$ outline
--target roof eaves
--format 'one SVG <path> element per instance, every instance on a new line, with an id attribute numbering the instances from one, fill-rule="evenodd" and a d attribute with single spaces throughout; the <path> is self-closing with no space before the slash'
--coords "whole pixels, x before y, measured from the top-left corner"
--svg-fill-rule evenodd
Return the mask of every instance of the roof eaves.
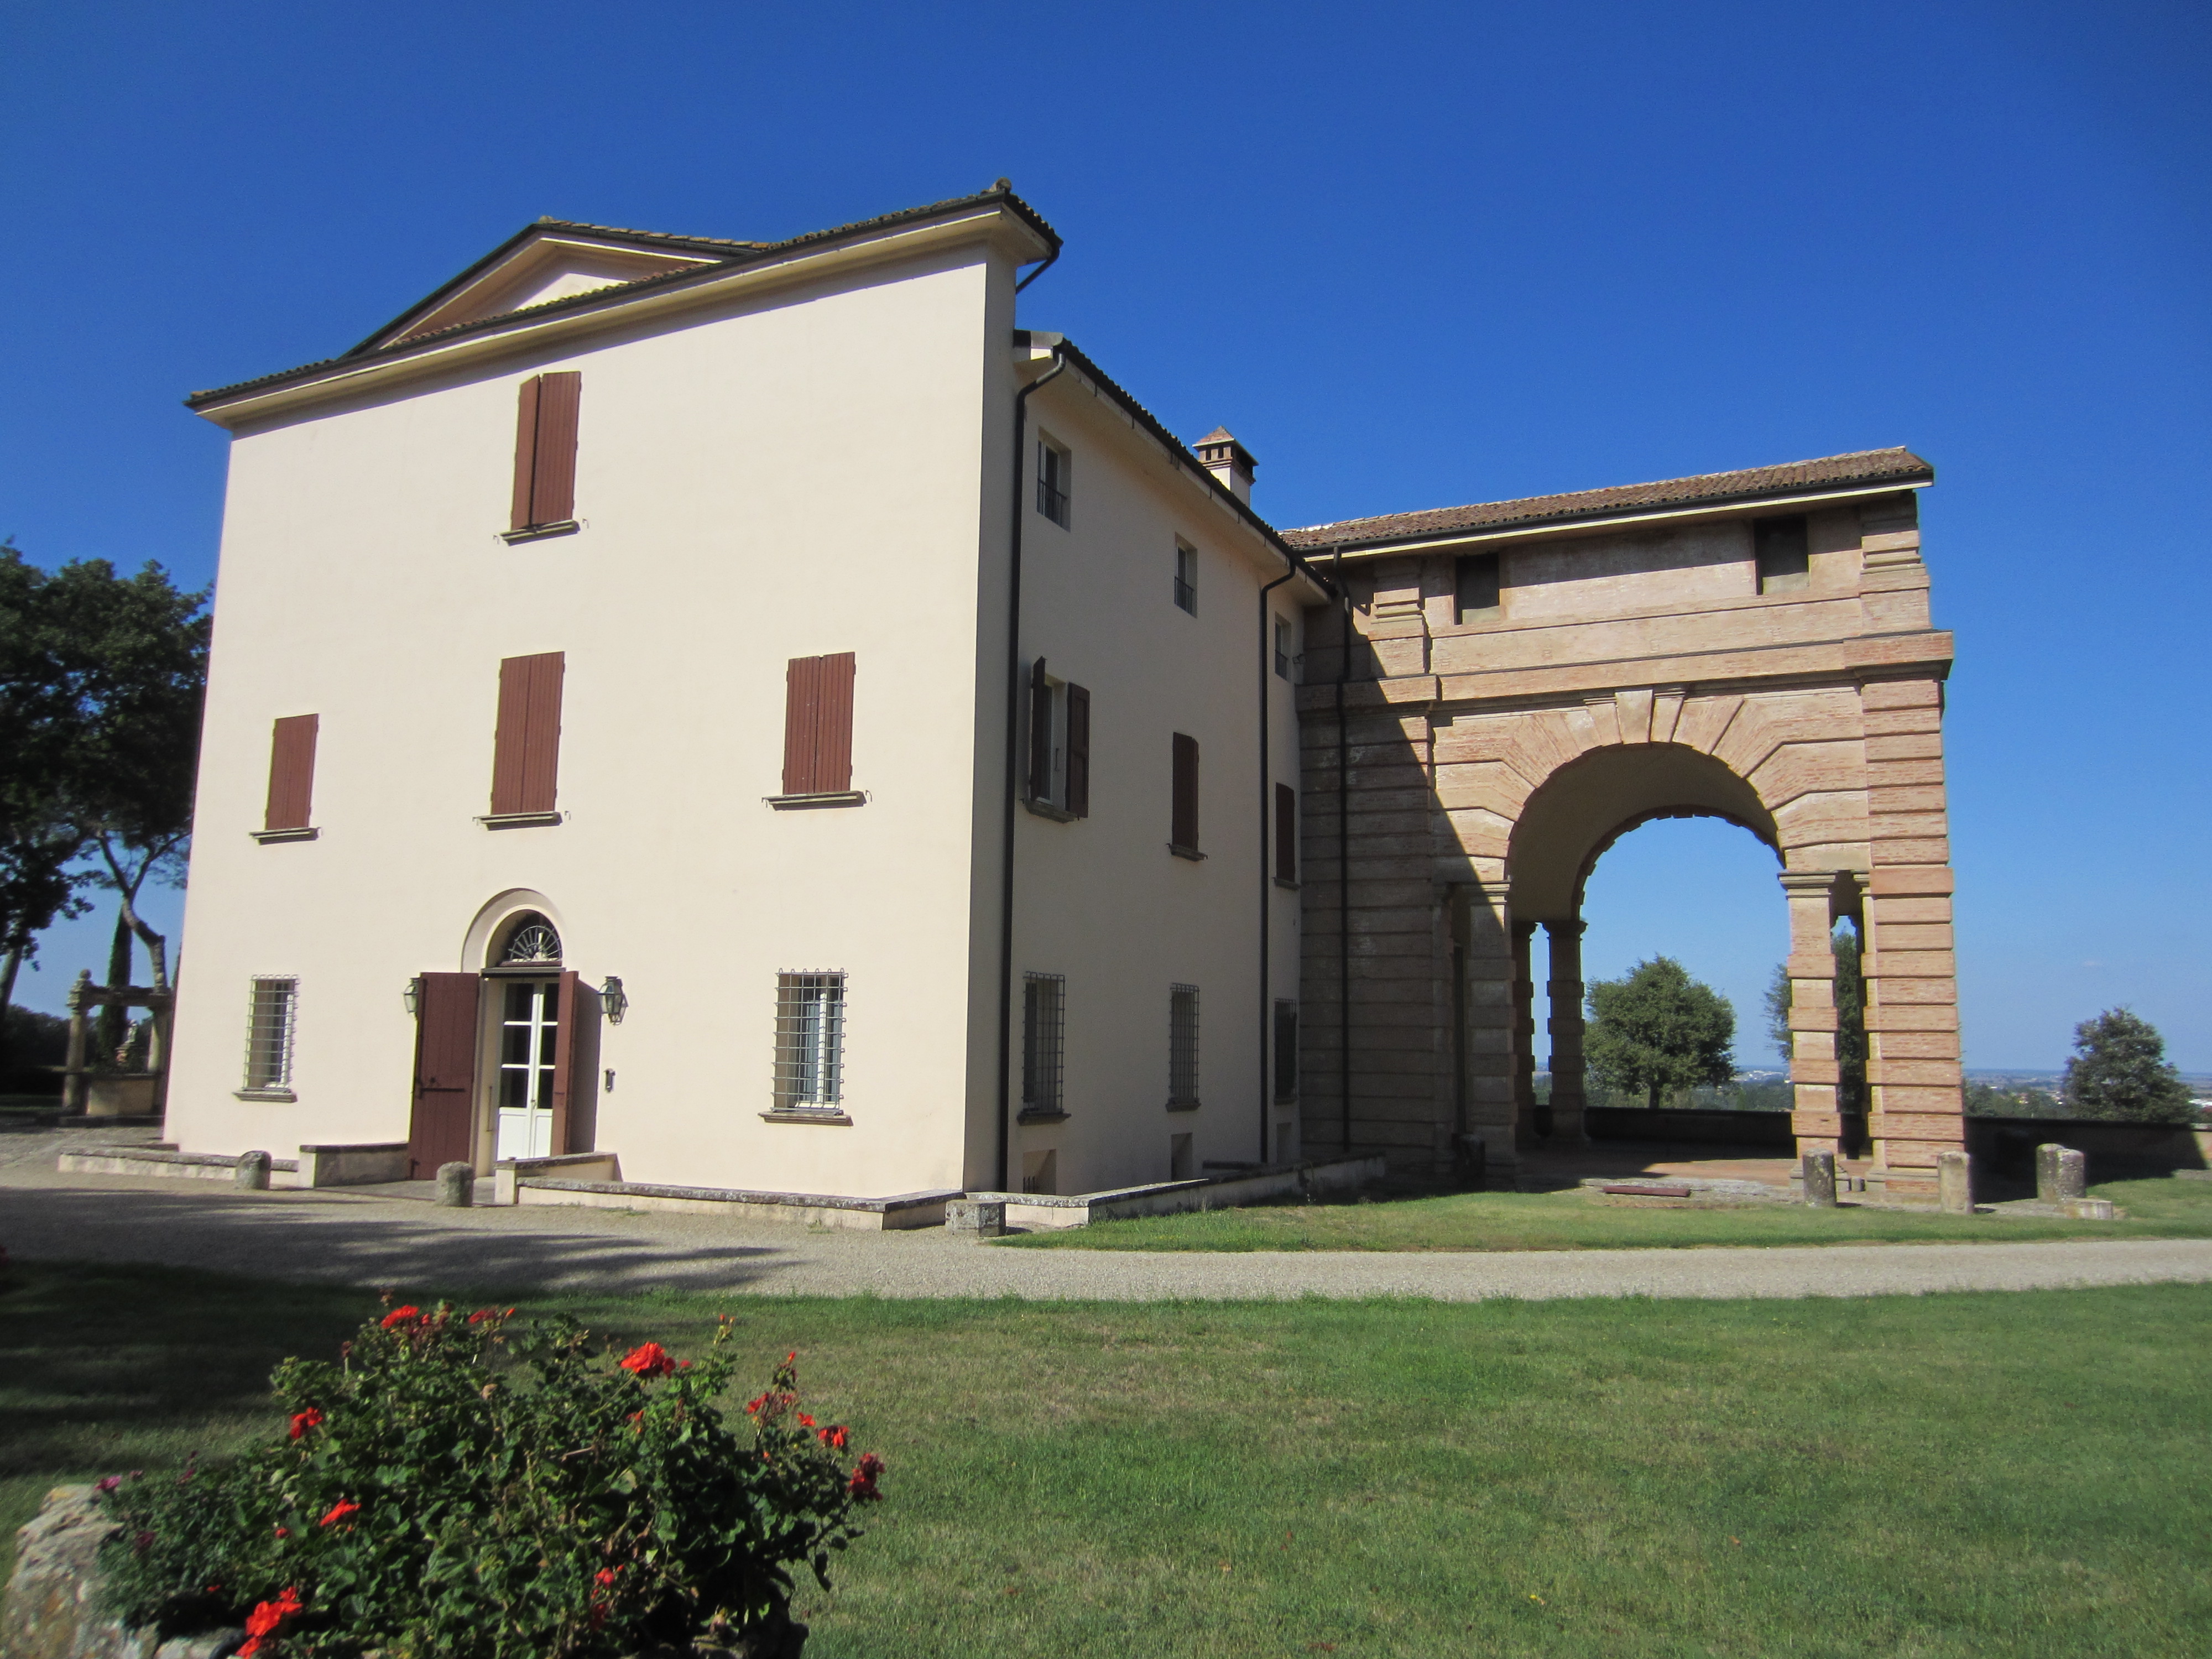
<path id="1" fill-rule="evenodd" d="M 374 342 L 474 276 L 533 233 L 546 228 L 546 222 L 533 222 L 434 295 L 361 344 L 341 355 L 237 383 L 194 392 L 184 398 L 185 407 L 196 410 L 247 392 L 265 390 L 366 358 L 403 356 L 427 345 L 512 323 L 518 316 L 534 318 L 605 304 L 612 295 L 627 296 L 658 287 L 670 287 L 776 258 L 817 245 L 993 203 L 1003 204 L 1057 252 L 1062 240 L 1041 215 L 1009 189 L 994 189 L 974 196 L 938 203 L 772 243 L 732 244 L 748 252 L 709 264 L 614 284 L 512 312 L 459 324 L 375 349 Z"/>
<path id="2" fill-rule="evenodd" d="M 1041 331 L 1016 330 L 1015 343 L 1055 348 L 1098 388 L 1114 400 L 1188 472 L 1324 592 L 1334 595 L 1335 589 L 1325 574 L 1309 565 L 1299 551 L 1202 464 L 1190 449 L 1130 393 L 1102 369 L 1066 336 Z"/>

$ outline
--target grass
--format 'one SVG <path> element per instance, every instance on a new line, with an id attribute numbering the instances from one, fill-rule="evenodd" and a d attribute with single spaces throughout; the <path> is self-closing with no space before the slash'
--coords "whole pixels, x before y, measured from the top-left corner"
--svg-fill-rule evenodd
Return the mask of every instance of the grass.
<path id="1" fill-rule="evenodd" d="M 1850 1207 L 1820 1212 L 1791 1205 L 1753 1206 L 1610 1199 L 1586 1188 L 1535 1194 L 1474 1193 L 1411 1199 L 1278 1204 L 1098 1223 L 1085 1227 L 1010 1237 L 1001 1248 L 1184 1251 L 1380 1250 L 1501 1251 L 1741 1245 L 1815 1245 L 1863 1243 L 2013 1242 L 2055 1239 L 2212 1237 L 2212 1183 L 2162 1178 L 2106 1183 L 2093 1188 L 2094 1195 L 2112 1198 L 2127 1213 L 2122 1221 L 2089 1222 L 2002 1214 L 1956 1217 Z"/>
<path id="2" fill-rule="evenodd" d="M 760 1372 L 795 1346 L 811 1397 L 888 1458 L 890 1496 L 828 1595 L 807 1594 L 812 1659 L 962 1656 L 2154 1656 L 2200 1654 L 2212 1622 L 2211 1491 L 2212 1286 L 2157 1286 L 1854 1301 L 1054 1304 L 702 1297 L 540 1297 L 626 1340 L 648 1335 L 692 1350 L 727 1310 Z M 371 1304 L 361 1292 L 175 1272 L 33 1264 L 0 1300 L 0 1525 L 20 1523 L 49 1483 L 130 1467 L 161 1468 L 277 1428 L 258 1380 L 283 1352 L 326 1353 Z"/>

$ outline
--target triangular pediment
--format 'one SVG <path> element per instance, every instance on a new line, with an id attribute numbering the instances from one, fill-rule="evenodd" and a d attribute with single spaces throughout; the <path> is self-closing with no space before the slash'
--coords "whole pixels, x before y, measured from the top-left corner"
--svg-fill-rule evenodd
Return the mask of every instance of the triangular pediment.
<path id="1" fill-rule="evenodd" d="M 725 262 L 758 245 L 663 236 L 540 220 L 355 349 L 372 352 L 462 325 L 477 322 L 604 289 Z"/>

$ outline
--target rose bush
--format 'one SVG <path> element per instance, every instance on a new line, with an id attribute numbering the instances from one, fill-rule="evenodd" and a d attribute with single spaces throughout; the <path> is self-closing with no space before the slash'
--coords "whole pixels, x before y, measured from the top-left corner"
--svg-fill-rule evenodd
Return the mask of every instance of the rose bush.
<path id="1" fill-rule="evenodd" d="M 548 1659 L 551 1656 L 614 1656 L 706 1638 L 762 1655 L 795 1653 L 805 1635 L 787 1614 L 796 1571 L 808 1568 L 827 1589 L 830 1559 L 859 1534 L 858 1509 L 879 1497 L 880 1459 L 842 1460 L 849 1431 L 799 1412 L 795 1354 L 787 1358 L 735 1428 L 715 1407 L 733 1371 L 727 1321 L 696 1364 L 648 1342 L 620 1357 L 592 1353 L 589 1333 L 567 1319 L 536 1332 L 495 1309 L 460 1317 L 443 1305 L 398 1307 L 364 1325 L 336 1365 L 287 1359 L 272 1379 L 289 1422 L 283 1437 L 236 1460 L 166 1478 L 134 1475 L 100 1484 L 119 1531 L 103 1549 L 102 1577 L 112 1607 L 131 1624 L 172 1632 L 243 1625 L 255 1656 L 383 1655 L 388 1659 Z"/>

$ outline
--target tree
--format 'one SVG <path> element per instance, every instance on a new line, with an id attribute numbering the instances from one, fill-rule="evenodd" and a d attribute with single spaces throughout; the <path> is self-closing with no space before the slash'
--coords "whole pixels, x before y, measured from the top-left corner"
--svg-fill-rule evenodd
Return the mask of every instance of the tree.
<path id="1" fill-rule="evenodd" d="M 2186 1121 L 2191 1115 L 2191 1097 L 2176 1068 L 2165 1059 L 2163 1039 L 2153 1026 L 2124 1006 L 2108 1011 L 2075 1027 L 2076 1053 L 2068 1061 L 2063 1085 L 2063 1097 L 2073 1115 L 2086 1118 L 2154 1122 Z"/>
<path id="2" fill-rule="evenodd" d="M 1661 956 L 1638 964 L 1622 980 L 1593 982 L 1587 993 L 1590 1021 L 1585 1037 L 1585 1057 L 1592 1074 L 1607 1088 L 1625 1092 L 1644 1092 L 1655 1110 L 1667 1090 L 1730 1082 L 1735 1073 L 1731 1048 L 1736 1019 L 1731 1004 L 1711 988 L 1692 979 L 1678 961 Z"/>
<path id="3" fill-rule="evenodd" d="M 129 981 L 133 938 L 147 946 L 155 986 L 167 988 L 167 941 L 138 915 L 135 902 L 149 879 L 179 880 L 188 835 L 210 627 L 204 592 L 180 592 L 157 563 L 123 579 L 106 560 L 72 562 L 51 574 L 30 564 L 10 543 L 0 546 L 0 751 L 9 757 L 0 784 L 0 1002 L 46 926 L 88 908 L 76 890 L 88 884 L 114 890 L 118 910 L 110 982 Z M 91 871 L 70 868 L 88 848 L 100 860 Z M 110 1048 L 120 1037 L 120 1010 L 102 1040 Z"/>
<path id="4" fill-rule="evenodd" d="M 1839 1071 L 1838 1110 L 1866 1110 L 1866 1060 L 1868 1047 L 1865 1030 L 1861 940 L 1856 927 L 1844 924 L 1832 933 L 1830 942 L 1833 960 L 1833 995 L 1838 1021 L 1835 1044 Z M 1785 1060 L 1793 1057 L 1789 1016 L 1793 1000 L 1787 962 L 1778 963 L 1764 998 L 1770 1036 Z"/>

